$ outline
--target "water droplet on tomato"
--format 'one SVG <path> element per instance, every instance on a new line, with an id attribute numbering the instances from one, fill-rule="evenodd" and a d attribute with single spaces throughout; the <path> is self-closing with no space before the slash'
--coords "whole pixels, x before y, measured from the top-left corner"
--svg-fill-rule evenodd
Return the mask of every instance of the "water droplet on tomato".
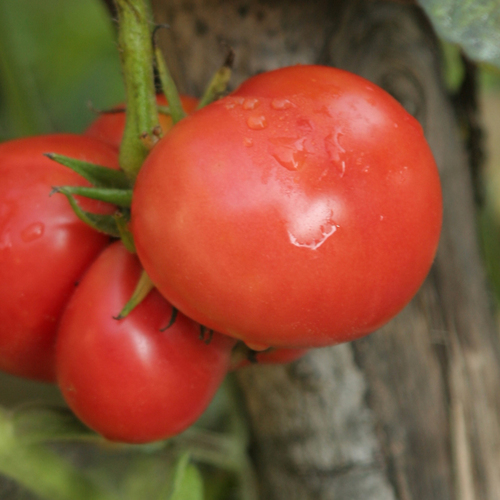
<path id="1" fill-rule="evenodd" d="M 273 146 L 270 151 L 272 156 L 277 160 L 279 164 L 289 170 L 294 171 L 299 170 L 304 165 L 307 154 L 304 144 L 306 139 L 305 137 L 297 139 L 295 138 L 286 138 L 277 138 L 271 139 Z"/>
<path id="2" fill-rule="evenodd" d="M 255 109 L 260 105 L 260 101 L 256 98 L 248 98 L 244 100 L 242 105 L 243 109 L 247 110 L 251 110 Z"/>
<path id="3" fill-rule="evenodd" d="M 292 105 L 292 104 L 288 99 L 282 98 L 274 98 L 271 103 L 271 107 L 276 110 L 282 110 L 289 109 Z"/>
<path id="4" fill-rule="evenodd" d="M 301 240 L 295 236 L 290 232 L 288 232 L 290 242 L 294 245 L 298 247 L 308 248 L 314 250 L 318 249 L 328 238 L 336 232 L 339 226 L 332 222 L 333 221 L 328 221 L 321 225 L 319 229 L 314 238 L 310 239 Z"/>
<path id="5" fill-rule="evenodd" d="M 35 240 L 43 236 L 44 231 L 45 227 L 43 223 L 39 222 L 31 224 L 24 229 L 21 233 L 21 239 L 27 243 Z"/>
<path id="6" fill-rule="evenodd" d="M 255 130 L 261 130 L 266 128 L 268 124 L 267 123 L 266 117 L 263 115 L 253 115 L 255 116 L 250 116 L 247 120 L 247 124 L 250 129 Z"/>
<path id="7" fill-rule="evenodd" d="M 293 214 L 290 218 L 287 229 L 290 242 L 295 246 L 315 250 L 325 243 L 329 237 L 333 235 L 338 230 L 339 226 L 334 219 L 334 201 L 330 199 L 317 199 L 319 200 L 309 201 L 302 203 L 298 202 Z M 335 212 L 339 211 L 336 208 Z"/>
<path id="8" fill-rule="evenodd" d="M 243 144 L 247 147 L 252 147 L 253 145 L 253 140 L 251 138 L 245 137 L 243 140 Z"/>
<path id="9" fill-rule="evenodd" d="M 237 97 L 229 96 L 224 99 L 224 104 L 226 109 L 231 110 L 229 109 L 233 109 L 237 106 L 235 105 L 240 105 L 244 102 L 244 98 L 242 97 Z"/>
<path id="10" fill-rule="evenodd" d="M 346 151 L 340 144 L 340 138 L 342 137 L 342 133 L 338 131 L 333 133 L 326 136 L 324 142 L 326 151 L 328 156 L 330 160 L 334 164 L 340 175 L 342 178 L 344 176 L 346 169 L 346 163 L 343 156 Z"/>

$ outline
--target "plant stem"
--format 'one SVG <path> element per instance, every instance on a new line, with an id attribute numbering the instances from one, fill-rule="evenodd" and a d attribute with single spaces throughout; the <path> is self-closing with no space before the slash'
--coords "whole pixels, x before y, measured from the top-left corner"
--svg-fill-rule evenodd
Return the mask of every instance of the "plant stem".
<path id="1" fill-rule="evenodd" d="M 115 0 L 119 23 L 119 33 L 118 40 L 126 93 L 126 124 L 120 151 L 120 165 L 129 178 L 133 182 L 152 145 L 156 142 L 159 129 L 158 113 L 155 96 L 153 64 L 153 51 L 149 15 L 149 11 L 146 0 Z"/>
<path id="2" fill-rule="evenodd" d="M 0 410 L 0 472 L 16 481 L 43 499 L 52 500 L 118 500 L 115 496 L 102 490 L 62 458 L 43 446 L 23 443 L 15 434 L 13 424 L 7 412 Z"/>
<path id="3" fill-rule="evenodd" d="M 158 45 L 154 45 L 154 53 L 156 65 L 163 91 L 169 105 L 169 113 L 172 119 L 173 125 L 186 116 L 180 98 L 177 88 L 174 82 L 167 65 L 163 57 L 163 55 Z"/>

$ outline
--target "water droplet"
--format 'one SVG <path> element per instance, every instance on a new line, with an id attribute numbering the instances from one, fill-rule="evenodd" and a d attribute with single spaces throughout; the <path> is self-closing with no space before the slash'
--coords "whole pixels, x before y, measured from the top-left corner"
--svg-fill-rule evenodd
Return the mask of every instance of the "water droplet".
<path id="1" fill-rule="evenodd" d="M 271 155 L 284 167 L 289 170 L 295 171 L 301 168 L 305 163 L 307 152 L 304 146 L 306 138 L 304 137 L 299 139 L 293 138 L 278 138 L 270 140 L 274 146 L 271 151 Z"/>
<path id="2" fill-rule="evenodd" d="M 314 250 L 318 249 L 330 236 L 336 232 L 339 226 L 331 222 L 327 222 L 319 227 L 319 231 L 316 237 L 310 241 L 301 241 L 292 234 L 293 233 L 288 232 L 290 242 L 294 245 L 298 247 L 308 248 Z"/>
<path id="3" fill-rule="evenodd" d="M 384 220 L 384 216 L 382 215 L 380 215 L 380 221 L 383 221 Z"/>
<path id="4" fill-rule="evenodd" d="M 392 124 L 394 125 L 394 128 L 398 128 L 398 124 L 396 123 Z"/>
<path id="5" fill-rule="evenodd" d="M 366 165 L 363 169 L 362 171 L 365 173 L 368 173 L 370 169 L 370 165 Z"/>
<path id="6" fill-rule="evenodd" d="M 35 240 L 39 238 L 43 235 L 45 227 L 43 223 L 37 222 L 31 224 L 24 229 L 21 233 L 21 239 L 27 243 Z"/>
<path id="7" fill-rule="evenodd" d="M 324 142 L 326 151 L 329 158 L 335 165 L 340 174 L 341 177 L 343 177 L 345 173 L 346 169 L 346 165 L 345 161 L 341 159 L 341 155 L 342 155 L 347 151 L 340 145 L 340 138 L 342 135 L 342 133 L 338 131 L 327 136 L 326 137 Z"/>
<path id="8" fill-rule="evenodd" d="M 255 130 L 261 130 L 266 128 L 268 124 L 266 119 L 265 116 L 261 115 L 253 115 L 255 116 L 250 116 L 247 120 L 247 124 L 250 129 Z"/>
<path id="9" fill-rule="evenodd" d="M 328 135 L 325 139 L 325 147 L 328 155 L 331 160 L 335 162 L 340 162 L 340 154 L 345 153 L 345 149 L 340 145 L 339 138 L 343 134 L 337 131 L 337 132 Z"/>
<path id="10" fill-rule="evenodd" d="M 240 105 L 246 100 L 242 97 L 235 97 L 229 96 L 224 99 L 225 103 L 224 104 L 227 110 L 233 109 L 237 106 L 235 105 Z"/>
<path id="11" fill-rule="evenodd" d="M 298 203 L 293 215 L 288 225 L 288 234 L 290 242 L 294 245 L 298 247 L 308 248 L 314 250 L 318 249 L 331 236 L 338 230 L 339 226 L 334 220 L 334 211 L 331 199 L 319 199 L 312 202 L 309 201 L 305 204 Z"/>
<path id="12" fill-rule="evenodd" d="M 243 144 L 247 147 L 252 147 L 253 145 L 253 140 L 250 138 L 245 137 L 243 140 Z"/>
<path id="13" fill-rule="evenodd" d="M 244 100 L 242 105 L 243 109 L 247 110 L 251 110 L 255 109 L 260 105 L 260 101 L 256 98 L 248 98 Z"/>
<path id="14" fill-rule="evenodd" d="M 289 109 L 292 105 L 292 104 L 288 99 L 282 98 L 274 98 L 271 103 L 271 107 L 276 110 L 282 110 Z"/>

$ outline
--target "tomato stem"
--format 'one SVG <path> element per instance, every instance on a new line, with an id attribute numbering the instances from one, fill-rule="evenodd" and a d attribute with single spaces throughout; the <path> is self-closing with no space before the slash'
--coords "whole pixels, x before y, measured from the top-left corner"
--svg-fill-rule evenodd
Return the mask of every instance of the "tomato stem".
<path id="1" fill-rule="evenodd" d="M 230 48 L 223 64 L 217 71 L 208 85 L 197 107 L 199 109 L 214 101 L 217 98 L 225 91 L 229 82 L 232 72 L 232 68 L 234 61 L 235 54 L 233 49 Z"/>
<path id="2" fill-rule="evenodd" d="M 159 46 L 155 42 L 155 37 L 153 37 L 155 65 L 160 79 L 163 92 L 169 104 L 169 111 L 173 124 L 176 123 L 186 116 L 186 114 L 183 108 L 177 88 L 169 70 Z M 159 29 L 165 26 L 161 25 L 155 28 L 155 35 Z"/>
<path id="3" fill-rule="evenodd" d="M 119 28 L 118 42 L 124 78 L 126 97 L 126 123 L 123 138 L 120 149 L 120 165 L 129 178 L 133 182 L 150 148 L 158 139 L 156 131 L 159 127 L 158 113 L 155 96 L 153 65 L 153 49 L 151 41 L 151 34 L 149 12 L 146 0 L 114 0 L 118 12 Z"/>
<path id="4" fill-rule="evenodd" d="M 127 303 L 123 308 L 115 319 L 118 320 L 124 319 L 136 307 L 144 300 L 149 293 L 154 287 L 153 283 L 145 271 L 142 271 L 141 275 L 132 296 Z"/>

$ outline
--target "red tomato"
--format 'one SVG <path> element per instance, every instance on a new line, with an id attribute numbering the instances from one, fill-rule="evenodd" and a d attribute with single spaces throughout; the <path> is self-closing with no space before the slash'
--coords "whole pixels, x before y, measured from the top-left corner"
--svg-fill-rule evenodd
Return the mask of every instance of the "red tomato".
<path id="1" fill-rule="evenodd" d="M 208 405 L 227 372 L 234 340 L 216 333 L 208 344 L 200 340 L 200 326 L 179 312 L 173 325 L 162 332 L 171 319 L 172 308 L 155 289 L 123 321 L 114 319 L 131 295 L 142 269 L 136 257 L 128 252 L 119 241 L 105 250 L 89 269 L 73 296 L 62 318 L 57 341 L 57 370 L 59 386 L 68 404 L 79 418 L 90 427 L 111 440 L 135 443 L 142 443 L 166 438 L 180 432 L 192 424 Z"/>
<path id="2" fill-rule="evenodd" d="M 302 349 L 272 348 L 268 350 L 257 352 L 253 351 L 253 353 L 237 363 L 233 369 L 238 369 L 257 364 L 287 364 L 297 360 L 304 356 L 308 351 L 308 349 Z M 252 360 L 251 356 L 255 356 Z"/>
<path id="3" fill-rule="evenodd" d="M 156 145 L 137 177 L 132 208 L 132 227 L 139 258 L 158 289 L 178 309 L 206 326 L 251 344 L 290 347 L 313 347 L 353 340 L 376 330 L 401 310 L 418 290 L 433 261 L 440 233 L 442 209 L 440 184 L 436 165 L 419 123 L 389 94 L 363 78 L 338 69 L 318 66 L 295 66 L 259 75 L 246 81 L 235 93 L 206 107 L 181 121 Z"/>
<path id="4" fill-rule="evenodd" d="M 65 197 L 61 195 L 48 196 L 53 186 L 68 185 L 89 185 L 86 181 L 69 169 L 42 155 L 47 152 L 53 152 L 118 169 L 117 154 L 112 148 L 92 138 L 66 134 L 60 134 L 15 140 L 0 144 L 0 369 L 13 374 L 46 381 L 54 381 L 54 338 L 60 315 L 84 270 L 110 241 L 108 237 L 93 230 L 77 218 Z M 100 213 L 113 211 L 113 207 L 93 200 L 82 200 L 81 204 L 85 209 Z"/>
<path id="5" fill-rule="evenodd" d="M 125 125 L 125 111 L 116 113 L 102 113 L 87 129 L 84 135 L 92 136 L 110 144 L 119 149 Z M 184 110 L 188 114 L 192 113 L 196 108 L 198 104 L 198 100 L 193 97 L 182 95 L 181 100 Z M 159 118 L 161 127 L 164 133 L 168 132 L 172 126 L 172 122 L 171 117 L 160 113 Z M 169 105 L 164 95 L 157 95 L 157 103 L 164 106 Z"/>

